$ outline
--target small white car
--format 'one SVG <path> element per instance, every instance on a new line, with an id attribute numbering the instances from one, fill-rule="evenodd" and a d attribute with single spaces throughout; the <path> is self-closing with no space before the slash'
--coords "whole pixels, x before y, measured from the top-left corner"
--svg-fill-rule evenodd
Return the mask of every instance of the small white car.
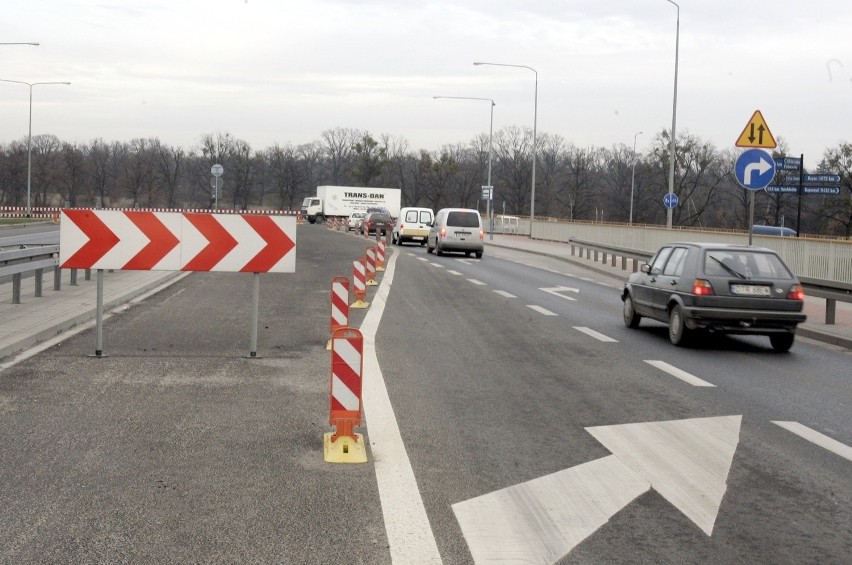
<path id="1" fill-rule="evenodd" d="M 358 231 L 360 228 L 361 222 L 366 214 L 359 212 L 355 212 L 348 218 L 347 223 L 347 231 L 353 230 Z"/>
<path id="2" fill-rule="evenodd" d="M 433 209 L 421 207 L 406 207 L 401 210 L 398 219 L 394 226 L 392 233 L 392 242 L 400 246 L 407 242 L 419 243 L 420 245 L 424 245 L 434 218 Z"/>

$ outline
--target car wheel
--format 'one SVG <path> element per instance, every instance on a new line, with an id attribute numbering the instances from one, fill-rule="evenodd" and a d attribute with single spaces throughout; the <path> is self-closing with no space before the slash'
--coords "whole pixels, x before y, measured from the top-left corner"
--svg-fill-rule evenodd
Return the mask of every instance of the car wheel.
<path id="1" fill-rule="evenodd" d="M 444 253 L 436 242 L 436 246 L 435 251 L 436 251 L 436 255 L 441 256 L 444 254 Z"/>
<path id="2" fill-rule="evenodd" d="M 795 334 L 791 332 L 789 333 L 772 334 L 769 336 L 771 345 L 776 352 L 783 353 L 789 351 L 794 342 Z"/>
<path id="3" fill-rule="evenodd" d="M 634 329 L 638 327 L 641 319 L 641 316 L 636 313 L 632 298 L 628 293 L 624 298 L 623 305 L 623 317 L 625 325 L 629 328 Z"/>
<path id="4" fill-rule="evenodd" d="M 431 247 L 427 242 L 427 246 L 426 249 L 427 253 L 431 254 L 433 251 L 433 247 Z"/>
<path id="5" fill-rule="evenodd" d="M 426 242 L 425 241 L 421 241 L 420 244 L 422 246 L 426 244 Z"/>
<path id="6" fill-rule="evenodd" d="M 691 332 L 686 326 L 684 322 L 683 311 L 679 305 L 674 305 L 670 311 L 669 316 L 669 337 L 672 344 L 676 346 L 685 346 L 688 344 Z"/>
<path id="7" fill-rule="evenodd" d="M 483 255 L 483 252 L 479 251 L 477 252 L 475 252 L 475 254 L 476 258 L 481 259 Z"/>

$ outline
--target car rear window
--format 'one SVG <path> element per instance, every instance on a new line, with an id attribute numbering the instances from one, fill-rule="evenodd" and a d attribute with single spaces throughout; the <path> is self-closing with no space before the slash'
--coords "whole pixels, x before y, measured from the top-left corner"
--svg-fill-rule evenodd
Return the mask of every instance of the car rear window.
<path id="1" fill-rule="evenodd" d="M 741 250 L 709 250 L 705 252 L 704 271 L 706 275 L 711 276 L 735 277 L 748 279 L 757 278 L 786 279 L 794 278 L 792 274 L 777 255 L 770 253 Z"/>
<path id="2" fill-rule="evenodd" d="M 447 223 L 448 226 L 457 227 L 462 227 L 477 228 L 480 226 L 479 215 L 475 212 L 458 211 L 448 212 Z"/>
<path id="3" fill-rule="evenodd" d="M 391 217 L 387 214 L 377 213 L 373 213 L 370 217 L 370 221 L 375 222 L 389 222 L 391 221 Z"/>

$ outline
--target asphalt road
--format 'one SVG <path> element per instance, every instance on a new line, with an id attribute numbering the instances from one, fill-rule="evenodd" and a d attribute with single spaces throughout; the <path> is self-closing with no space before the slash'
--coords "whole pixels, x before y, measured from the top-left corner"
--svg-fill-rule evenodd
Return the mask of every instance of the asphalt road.
<path id="1" fill-rule="evenodd" d="M 382 283 L 386 298 L 369 297 L 382 316 L 352 310 L 351 325 L 376 326 L 374 349 L 393 415 L 366 407 L 370 463 L 362 465 L 327 464 L 322 460 L 322 434 L 328 430 L 329 355 L 327 351 L 330 278 L 351 273 L 351 260 L 364 251 L 364 239 L 303 224 L 298 230 L 297 273 L 261 277 L 260 359 L 244 359 L 249 349 L 250 275 L 196 273 L 108 320 L 104 336 L 106 359 L 89 358 L 95 335 L 88 331 L 0 373 L 0 562 L 239 562 L 348 563 L 427 562 L 428 547 L 396 540 L 432 538 L 444 564 L 512 558 L 532 562 L 599 563 L 846 562 L 852 551 L 852 461 L 788 431 L 802 426 L 852 446 L 852 385 L 849 378 L 849 353 L 800 338 L 789 354 L 774 354 L 766 338 L 719 338 L 687 350 L 669 345 L 664 326 L 646 321 L 635 331 L 622 324 L 616 283 L 556 260 L 488 248 L 482 261 L 451 255 L 437 258 L 418 246 L 393 247 L 394 259 Z M 416 484 L 414 494 L 386 479 L 386 468 L 407 459 Z M 398 427 L 405 450 L 393 453 L 385 443 L 385 428 Z M 425 529 L 415 520 L 420 504 L 429 520 Z M 532 522 L 537 533 L 532 541 L 520 535 Z"/>

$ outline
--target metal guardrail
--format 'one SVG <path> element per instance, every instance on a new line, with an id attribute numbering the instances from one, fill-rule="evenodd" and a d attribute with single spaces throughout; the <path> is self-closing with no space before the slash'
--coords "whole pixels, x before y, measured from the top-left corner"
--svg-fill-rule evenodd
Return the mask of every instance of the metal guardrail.
<path id="1" fill-rule="evenodd" d="M 33 273 L 35 278 L 35 296 L 41 298 L 44 270 L 52 268 L 54 272 L 54 290 L 61 290 L 61 273 L 58 265 L 59 259 L 59 245 L 22 245 L 13 247 L 0 248 L 0 280 L 10 276 L 12 280 L 12 298 L 13 304 L 21 304 L 21 285 L 23 273 Z"/>
<path id="2" fill-rule="evenodd" d="M 593 259 L 596 263 L 600 259 L 605 264 L 609 258 L 611 266 L 616 266 L 617 261 L 620 257 L 622 269 L 627 270 L 628 259 L 632 262 L 632 272 L 637 272 L 641 263 L 647 263 L 654 255 L 646 251 L 624 248 L 575 239 L 571 238 L 569 242 L 572 256 L 576 256 L 578 249 L 580 258 L 585 251 L 587 259 Z M 836 301 L 848 302 L 852 303 L 852 284 L 842 282 L 825 280 L 808 277 L 798 276 L 799 280 L 805 290 L 806 295 L 825 299 L 825 324 L 832 325 L 836 323 Z"/>

